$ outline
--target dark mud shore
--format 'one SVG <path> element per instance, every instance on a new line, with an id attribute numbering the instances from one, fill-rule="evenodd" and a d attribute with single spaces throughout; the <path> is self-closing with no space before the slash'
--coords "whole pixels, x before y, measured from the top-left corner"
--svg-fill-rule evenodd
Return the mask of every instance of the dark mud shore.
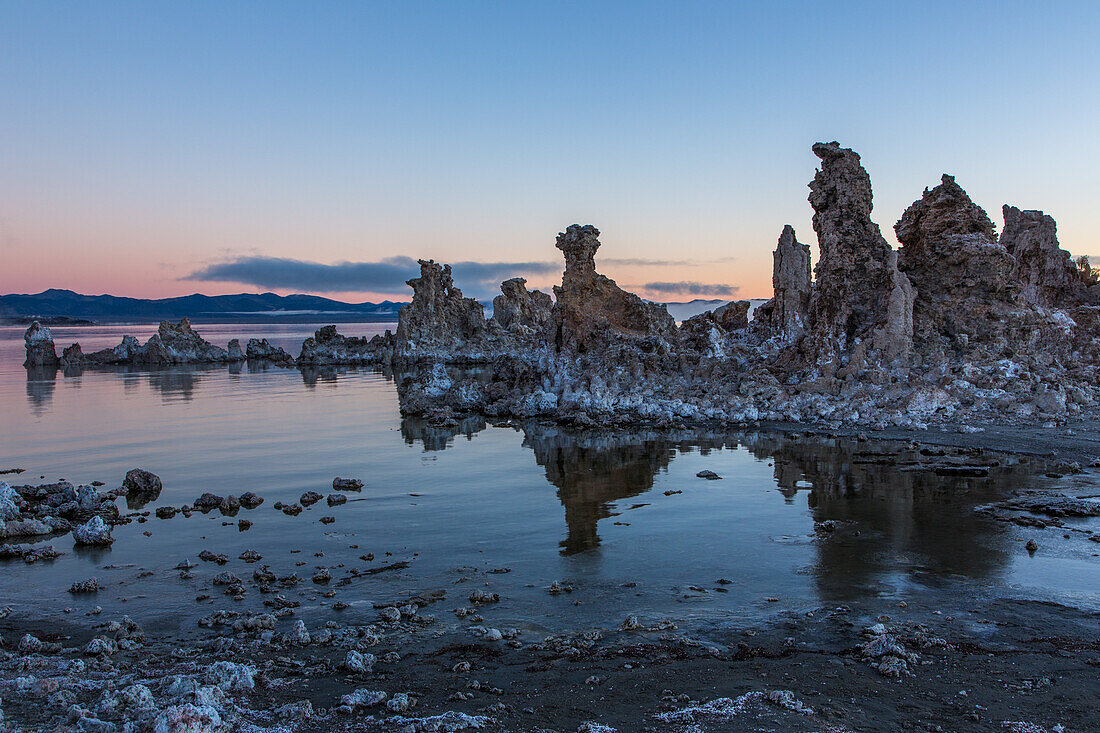
<path id="1" fill-rule="evenodd" d="M 468 726 L 503 731 L 573 731 L 594 720 L 621 731 L 862 730 L 988 731 L 1015 721 L 1020 730 L 1096 730 L 1100 725 L 1096 682 L 1100 664 L 1099 615 L 1035 601 L 975 602 L 970 608 L 930 615 L 887 605 L 877 617 L 840 607 L 795 615 L 761 628 L 717 629 L 696 637 L 675 631 L 606 631 L 590 648 L 523 643 L 520 648 L 458 636 L 398 632 L 372 650 L 380 656 L 370 674 L 355 674 L 341 668 L 344 650 L 332 645 L 272 647 L 210 636 L 150 639 L 144 647 L 99 658 L 65 652 L 25 661 L 20 672 L 31 689 L 13 695 L 10 681 L 4 699 L 5 720 L 17 730 L 66 729 L 80 719 L 49 704 L 57 689 L 78 688 L 74 703 L 95 710 L 105 697 L 95 679 L 122 690 L 142 681 L 154 690 L 171 675 L 192 675 L 218 685 L 202 671 L 221 659 L 246 662 L 256 669 L 253 690 L 224 690 L 239 705 L 237 729 L 278 728 L 307 731 L 378 729 L 457 730 L 464 728 L 434 727 L 430 718 L 452 711 L 469 714 Z M 896 678 L 880 674 L 864 650 L 874 636 L 866 629 L 880 622 L 917 657 L 908 674 Z M 393 714 L 383 704 L 350 713 L 338 710 L 340 699 L 359 688 L 409 694 L 417 703 L 401 717 L 415 722 L 382 722 Z M 77 628 L 42 635 L 76 647 L 90 639 L 89 631 Z M 85 668 L 78 676 L 50 674 L 70 659 L 83 659 Z M 4 622 L 0 627 L 6 640 L 38 629 Z M 740 706 L 713 705 L 719 698 L 741 699 Z M 401 660 L 381 662 L 386 651 L 396 651 Z M 793 693 L 771 700 L 766 696 L 778 690 Z"/>
<path id="2" fill-rule="evenodd" d="M 679 622 L 668 618 L 608 618 L 600 628 L 583 627 L 550 637 L 536 629 L 504 629 L 491 595 L 475 600 L 470 595 L 494 590 L 489 575 L 449 588 L 423 587 L 381 604 L 332 612 L 303 629 L 288 611 L 270 616 L 240 611 L 214 587 L 215 611 L 198 627 L 142 629 L 114 612 L 47 622 L 14 613 L 0 618 L 0 694 L 4 724 L 12 730 L 166 731 L 171 732 L 289 730 L 698 731 L 1083 731 L 1100 729 L 1100 613 L 1050 602 L 989 597 L 923 596 L 917 589 L 906 600 L 866 598 L 857 603 L 785 610 L 761 624 Z M 1040 490 L 1085 497 L 1099 493 L 1095 463 L 1100 454 L 1097 425 L 1083 424 L 1051 429 L 990 428 L 982 432 L 861 433 L 830 430 L 817 433 L 1044 456 L 1051 467 Z M 1046 519 L 1018 522 L 1021 513 L 994 508 L 997 519 L 1038 535 L 1041 553 L 1067 546 L 1095 561 L 1100 548 L 1095 532 Z M 42 599 L 53 608 L 70 604 L 70 599 Z M 816 432 L 806 426 L 776 426 L 777 430 Z M 577 592 L 577 603 L 599 602 L 587 593 Z M 258 567 L 226 566 L 243 576 Z M 720 592 L 722 580 L 716 579 L 703 592 Z"/>

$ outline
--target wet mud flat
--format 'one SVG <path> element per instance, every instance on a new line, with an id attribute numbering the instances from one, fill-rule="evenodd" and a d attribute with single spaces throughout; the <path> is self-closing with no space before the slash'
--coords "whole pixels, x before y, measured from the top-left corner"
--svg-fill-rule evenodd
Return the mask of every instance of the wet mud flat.
<path id="1" fill-rule="evenodd" d="M 522 634 L 502 642 L 474 638 L 467 632 L 433 633 L 402 622 L 383 628 L 383 640 L 367 648 L 373 634 L 339 624 L 311 631 L 309 640 L 278 636 L 269 641 L 247 632 L 190 634 L 183 638 L 147 638 L 140 648 L 99 654 L 82 651 L 93 638 L 88 628 L 39 630 L 43 640 L 57 639 L 64 649 L 36 653 L 6 652 L 3 671 L 5 721 L 15 730 L 122 730 L 126 720 L 133 730 L 353 730 L 634 731 L 848 730 L 1015 731 L 1096 730 L 1100 724 L 1096 695 L 1100 658 L 1099 615 L 1042 602 L 992 601 L 937 614 L 912 614 L 894 605 L 875 615 L 842 607 L 790 615 L 759 628 L 715 628 L 699 634 L 647 626 L 580 631 L 531 642 Z M 349 670 L 349 650 L 357 647 L 374 656 L 370 669 Z M 37 629 L 4 621 L 0 628 L 6 640 Z M 885 650 L 905 654 L 901 672 L 883 664 Z"/>
<path id="2" fill-rule="evenodd" d="M 698 604 L 728 596 L 738 576 L 704 578 L 689 556 L 681 560 L 683 584 L 654 592 L 642 567 L 637 580 L 599 588 L 494 569 L 459 567 L 443 579 L 422 574 L 412 553 L 377 558 L 371 591 L 357 584 L 365 572 L 310 553 L 323 525 L 302 524 L 287 559 L 265 549 L 263 561 L 189 562 L 177 571 L 184 587 L 202 586 L 190 605 L 168 609 L 180 622 L 125 615 L 133 604 L 101 590 L 91 611 L 82 594 L 41 599 L 41 609 L 74 608 L 68 614 L 0 611 L 0 697 L 4 723 L 15 730 L 255 731 L 262 730 L 728 731 L 967 730 L 1069 731 L 1099 729 L 1100 622 L 1095 589 L 1063 581 L 1079 602 L 1050 602 L 1025 592 L 1013 598 L 954 576 L 976 564 L 988 575 L 1012 557 L 1074 557 L 1077 569 L 1098 562 L 1097 525 L 1087 511 L 1098 490 L 1094 434 L 1077 425 L 1073 436 L 1038 430 L 1027 444 L 1029 457 L 1004 452 L 1008 438 L 996 433 L 908 434 L 903 442 L 806 430 L 744 433 L 734 440 L 773 465 L 776 488 L 786 497 L 810 487 L 821 602 L 809 605 L 783 597 L 758 599 L 774 611 L 749 621 L 733 613 L 692 613 Z M 599 550 L 598 527 L 623 520 L 644 493 L 658 494 L 652 476 L 688 456 L 685 436 L 560 434 L 544 426 L 527 425 L 524 440 L 559 492 L 569 530 L 559 552 L 569 557 Z M 859 593 L 851 576 L 874 580 L 885 553 L 907 554 L 920 545 L 927 556 L 914 571 L 925 578 L 901 593 Z M 445 448 L 448 440 L 439 427 L 408 420 L 401 426 L 404 437 Z M 284 580 L 301 557 L 327 564 L 325 577 Z M 519 603 L 554 606 L 554 623 L 539 621 L 517 609 Z M 161 533 L 203 519 L 196 517 L 143 523 Z M 722 446 L 730 437 L 694 436 L 694 446 Z M 637 613 L 622 613 L 619 600 L 642 597 Z M 653 602 L 657 593 L 674 596 L 683 611 Z M 906 490 L 896 497 L 882 488 L 887 477 Z M 747 547 L 744 562 L 776 549 Z M 307 522 L 310 510 L 283 521 Z M 682 446 L 670 454 L 661 439 Z M 453 430 L 488 430 L 486 423 Z"/>

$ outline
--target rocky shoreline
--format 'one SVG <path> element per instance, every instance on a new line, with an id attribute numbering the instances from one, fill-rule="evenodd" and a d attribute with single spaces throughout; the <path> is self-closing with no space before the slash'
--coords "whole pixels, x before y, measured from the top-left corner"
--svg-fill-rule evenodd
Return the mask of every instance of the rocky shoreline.
<path id="1" fill-rule="evenodd" d="M 551 633 L 510 626 L 493 574 L 460 567 L 465 585 L 395 591 L 390 598 L 352 606 L 338 600 L 343 583 L 362 574 L 400 572 L 410 564 L 397 558 L 364 557 L 367 568 L 299 575 L 268 566 L 258 552 L 234 558 L 206 551 L 176 569 L 181 579 L 209 573 L 214 606 L 193 625 L 147 630 L 141 620 L 93 607 L 86 620 L 73 613 L 61 622 L 0 609 L 0 709 L 12 730 L 153 731 L 200 733 L 230 731 L 451 731 L 466 730 L 583 731 L 830 730 L 1073 731 L 1099 725 L 1093 681 L 1100 662 L 1099 613 L 1053 603 L 978 597 L 932 602 L 918 591 L 901 600 L 866 598 L 836 605 L 791 609 L 758 624 L 698 622 L 641 614 Z M 1069 435 L 1034 429 L 1028 446 L 1050 486 L 1027 485 L 978 511 L 1040 539 L 1019 552 L 1043 553 L 1100 543 L 1100 533 L 1075 527 L 1075 519 L 1100 515 L 1096 491 L 1100 452 L 1094 425 L 1081 424 Z M 861 448 L 827 468 L 810 453 L 798 459 L 810 471 L 845 471 L 844 486 L 872 468 L 953 477 L 999 471 L 1011 456 L 990 451 L 1011 447 L 1025 429 L 1002 433 L 908 433 L 904 443 L 855 434 L 844 440 Z M 156 475 L 134 468 L 114 491 L 63 485 L 4 487 L 5 509 L 16 523 L 60 517 L 114 525 L 142 519 L 142 502 L 154 500 L 162 487 Z M 203 511 L 240 521 L 268 503 L 257 495 L 219 496 L 207 493 L 158 519 L 175 523 Z M 339 511 L 343 497 L 363 489 L 358 478 L 335 477 L 330 495 L 307 491 L 292 510 Z M 334 601 L 326 615 L 299 621 L 301 586 L 313 587 L 311 603 Z M 591 593 L 564 581 L 545 588 L 548 597 L 597 603 Z M 101 590 L 93 578 L 70 589 L 73 598 L 94 598 Z M 260 611 L 235 603 L 256 592 L 263 601 Z M 540 427 L 525 428 L 538 457 Z M 716 579 L 696 591 L 718 593 L 726 580 Z M 822 538 L 850 530 L 821 524 Z M 125 495 L 128 513 L 114 506 Z"/>

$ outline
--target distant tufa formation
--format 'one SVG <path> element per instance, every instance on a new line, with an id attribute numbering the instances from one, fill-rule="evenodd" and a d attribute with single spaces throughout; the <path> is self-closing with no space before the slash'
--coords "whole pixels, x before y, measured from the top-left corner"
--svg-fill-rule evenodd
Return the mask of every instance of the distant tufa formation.
<path id="1" fill-rule="evenodd" d="M 421 276 L 410 280 L 412 302 L 401 309 L 396 332 L 368 339 L 344 337 L 329 325 L 304 342 L 298 360 L 264 340 L 222 350 L 203 341 L 184 319 L 178 326 L 165 322 L 145 346 L 127 336 L 118 347 L 84 356 L 75 344 L 58 359 L 48 330 L 36 323 L 26 333 L 28 367 L 118 363 L 149 365 L 265 359 L 285 365 L 384 364 L 402 370 L 398 388 L 405 414 L 444 414 L 457 410 L 494 416 L 547 417 L 580 425 L 644 421 L 673 424 L 688 422 L 812 421 L 881 427 L 1028 419 L 1046 423 L 1100 412 L 1100 286 L 1086 260 L 1076 265 L 1058 243 L 1054 220 L 1040 212 L 1004 206 L 1004 230 L 998 239 L 991 219 L 948 174 L 912 204 L 894 226 L 901 248 L 895 252 L 872 219 L 872 185 L 858 154 L 833 142 L 812 146 L 821 163 L 809 188 L 820 257 L 811 274 L 810 246 L 798 242 L 793 227 L 784 227 L 774 254 L 773 297 L 750 316 L 749 301 L 736 301 L 677 324 L 665 308 L 625 291 L 596 270 L 599 231 L 592 225 L 572 225 L 556 238 L 566 263 L 562 283 L 549 294 L 527 290 L 524 278 L 505 280 L 486 320 L 482 305 L 454 286 L 449 266 L 420 260 Z M 443 365 L 492 364 L 475 377 Z"/>

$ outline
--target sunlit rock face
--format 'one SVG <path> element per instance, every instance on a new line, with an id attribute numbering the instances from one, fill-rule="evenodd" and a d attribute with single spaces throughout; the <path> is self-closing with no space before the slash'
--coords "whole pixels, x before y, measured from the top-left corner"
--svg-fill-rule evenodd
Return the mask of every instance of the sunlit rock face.
<path id="1" fill-rule="evenodd" d="M 1005 204 L 1003 208 L 1004 226 L 1000 242 L 1015 259 L 1014 277 L 1019 283 L 1021 297 L 1028 302 L 1044 307 L 1063 308 L 1100 303 L 1100 292 L 1093 288 L 1091 292 L 1069 253 L 1059 247 L 1055 220 L 1041 211 L 1019 209 Z"/>
<path id="2" fill-rule="evenodd" d="M 492 321 L 499 325 L 503 330 L 518 338 L 534 338 L 547 333 L 551 319 L 551 311 L 553 303 L 551 296 L 538 290 L 528 291 L 526 287 L 526 279 L 517 276 L 501 283 L 502 294 L 494 297 Z"/>
<path id="3" fill-rule="evenodd" d="M 764 328 L 768 335 L 778 336 L 788 340 L 798 337 L 804 331 L 812 286 L 810 245 L 798 243 L 794 228 L 786 224 L 773 253 L 773 298 L 757 309 L 754 320 Z"/>
<path id="4" fill-rule="evenodd" d="M 909 277 L 917 292 L 914 308 L 915 339 L 920 345 L 964 350 L 974 340 L 986 342 L 1002 335 L 1007 311 L 1016 307 L 1018 289 L 1012 274 L 1016 262 L 1002 244 L 996 241 L 993 224 L 983 209 L 975 204 L 952 176 L 944 174 L 940 185 L 924 191 L 923 195 L 906 210 L 894 228 L 902 247 L 899 252 L 899 267 Z"/>
<path id="5" fill-rule="evenodd" d="M 651 303 L 623 290 L 612 280 L 596 272 L 594 258 L 599 245 L 599 231 L 595 226 L 573 224 L 557 236 L 556 245 L 564 254 L 566 265 L 561 286 L 554 287 L 556 299 L 552 312 L 552 324 L 555 348 L 559 351 L 582 353 L 620 342 L 636 342 L 647 351 L 667 352 L 676 338 L 676 322 L 664 306 Z"/>
<path id="6" fill-rule="evenodd" d="M 486 327 L 483 306 L 475 299 L 463 297 L 461 290 L 454 286 L 450 265 L 439 265 L 432 260 L 419 260 L 421 275 L 406 282 L 414 290 L 411 304 L 402 307 L 399 312 L 394 357 L 411 359 L 449 356 L 482 334 Z"/>
<path id="7" fill-rule="evenodd" d="M 161 321 L 158 330 L 140 350 L 133 355 L 133 362 L 153 366 L 167 366 L 175 364 L 200 363 L 216 363 L 230 361 L 226 350 L 211 344 L 194 331 L 188 318 L 183 318 L 177 325 L 167 321 Z"/>
<path id="8" fill-rule="evenodd" d="M 25 367 L 55 367 L 60 365 L 51 331 L 48 327 L 41 325 L 38 321 L 34 321 L 25 332 L 24 336 L 26 351 Z"/>
<path id="9" fill-rule="evenodd" d="M 855 152 L 833 142 L 814 144 L 813 151 L 822 163 L 811 184 L 809 200 L 814 210 L 813 225 L 818 237 L 820 259 L 815 269 L 816 283 L 810 299 L 806 347 L 810 355 L 821 361 L 840 360 L 848 373 L 860 373 L 872 360 L 887 363 L 903 363 L 907 358 L 912 345 L 914 290 L 908 278 L 898 269 L 897 256 L 870 217 L 873 204 L 870 178 Z"/>

